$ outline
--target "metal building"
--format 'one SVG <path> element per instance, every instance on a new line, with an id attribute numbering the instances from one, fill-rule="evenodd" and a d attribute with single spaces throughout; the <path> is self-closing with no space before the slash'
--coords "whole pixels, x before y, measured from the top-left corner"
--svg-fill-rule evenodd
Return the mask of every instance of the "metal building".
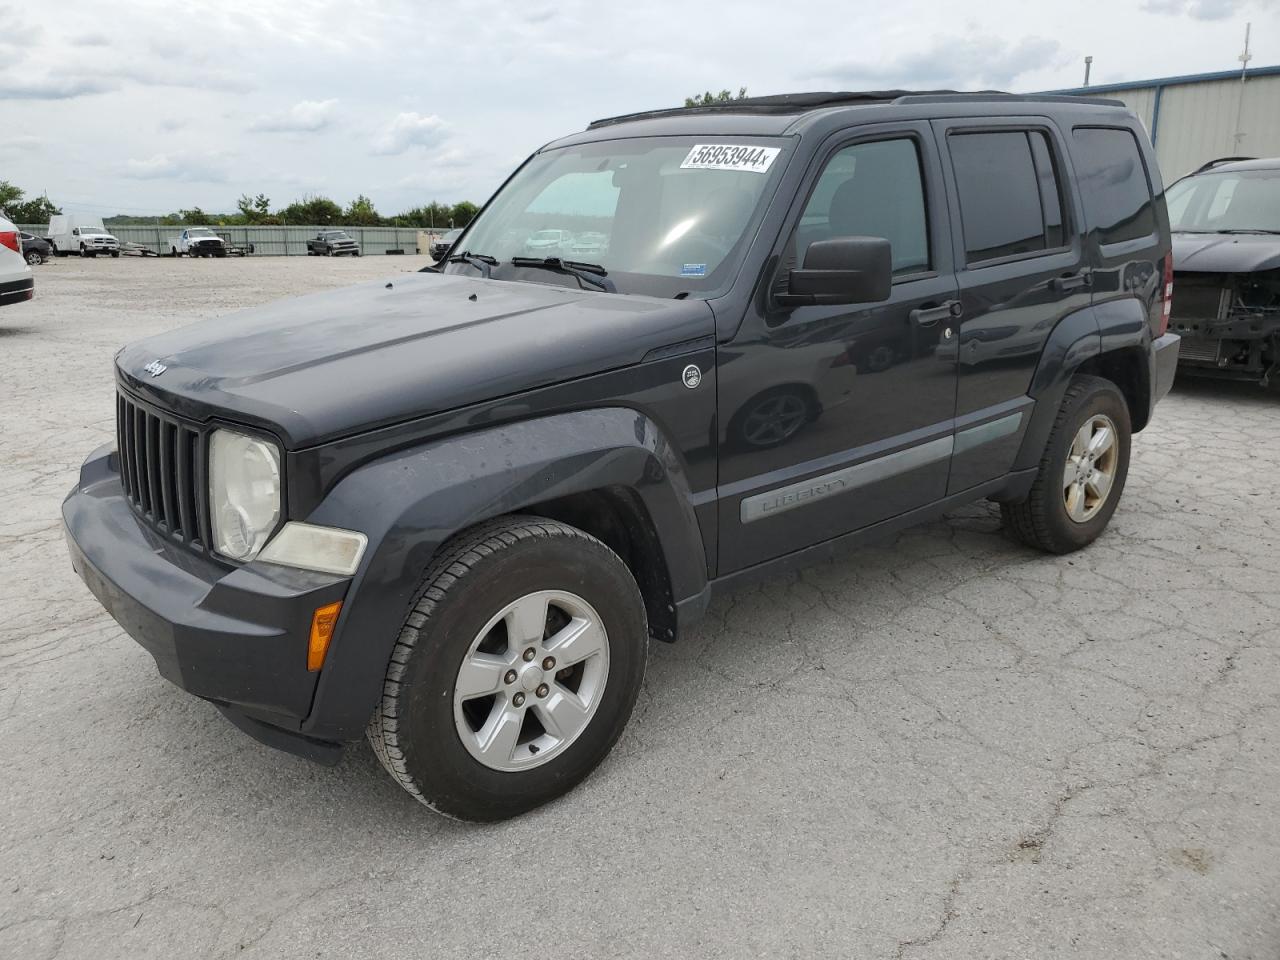
<path id="1" fill-rule="evenodd" d="M 1052 93 L 1104 97 L 1121 100 L 1142 120 L 1152 138 L 1166 185 L 1213 159 L 1227 156 L 1280 157 L 1280 65 L 1244 70 L 1234 70 L 1059 90 Z"/>

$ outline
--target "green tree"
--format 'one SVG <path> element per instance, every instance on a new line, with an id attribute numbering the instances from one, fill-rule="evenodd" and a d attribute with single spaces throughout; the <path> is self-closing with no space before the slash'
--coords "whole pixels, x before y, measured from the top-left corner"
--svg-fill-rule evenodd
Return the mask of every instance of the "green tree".
<path id="1" fill-rule="evenodd" d="M 15 223 L 28 224 L 38 224 L 47 223 L 52 215 L 58 214 L 62 211 L 45 196 L 24 200 L 25 195 L 24 191 L 6 181 L 0 180 L 0 212 Z"/>
<path id="2" fill-rule="evenodd" d="M 360 194 L 350 203 L 343 215 L 343 222 L 348 225 L 359 226 L 377 226 L 382 224 L 383 219 L 377 212 L 371 199 L 365 195 Z"/>
<path id="3" fill-rule="evenodd" d="M 206 213 L 197 205 L 192 208 L 179 210 L 176 215 L 180 223 L 191 225 L 206 225 L 217 219 Z"/>
<path id="4" fill-rule="evenodd" d="M 262 192 L 255 197 L 251 197 L 247 194 L 241 195 L 237 202 L 237 206 L 241 220 L 246 224 L 251 225 L 267 223 L 274 219 L 270 212 L 270 200 Z"/>
<path id="5" fill-rule="evenodd" d="M 469 224 L 478 212 L 479 209 L 476 204 L 469 201 L 461 201 L 453 206 L 450 211 L 450 216 L 453 227 L 463 227 Z"/>
<path id="6" fill-rule="evenodd" d="M 409 209 L 391 218 L 396 225 L 432 229 L 447 228 L 453 216 L 453 209 L 450 205 L 433 202 L 426 205 Z"/>
<path id="7" fill-rule="evenodd" d="M 277 213 L 282 223 L 292 225 L 312 225 L 327 226 L 341 223 L 344 211 L 338 204 L 326 197 L 314 195 L 306 195 L 300 200 L 292 203 Z"/>
<path id="8" fill-rule="evenodd" d="M 736 96 L 728 89 L 721 90 L 717 95 L 708 90 L 702 94 L 685 98 L 684 107 L 694 107 L 734 101 L 747 98 L 747 88 L 744 86 L 739 88 Z"/>

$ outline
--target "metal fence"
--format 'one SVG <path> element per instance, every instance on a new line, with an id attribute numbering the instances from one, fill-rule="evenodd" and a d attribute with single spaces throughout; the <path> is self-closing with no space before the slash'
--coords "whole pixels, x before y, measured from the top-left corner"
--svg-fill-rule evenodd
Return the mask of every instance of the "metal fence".
<path id="1" fill-rule="evenodd" d="M 209 226 L 211 230 L 227 236 L 232 244 L 247 248 L 252 245 L 254 255 L 305 255 L 307 251 L 306 241 L 325 229 L 343 229 L 355 239 L 364 255 L 427 253 L 432 238 L 446 231 L 399 227 L 248 226 Z M 134 242 L 164 255 L 170 252 L 172 238 L 176 238 L 187 225 L 163 226 L 131 225 L 107 226 L 107 231 L 123 243 Z M 47 224 L 19 225 L 20 230 L 42 237 L 47 234 Z M 192 224 L 188 226 L 208 226 L 203 224 Z"/>

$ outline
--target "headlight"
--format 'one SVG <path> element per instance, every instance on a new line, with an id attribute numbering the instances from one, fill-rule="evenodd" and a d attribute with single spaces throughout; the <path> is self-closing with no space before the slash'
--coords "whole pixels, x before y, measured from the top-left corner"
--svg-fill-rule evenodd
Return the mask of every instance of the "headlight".
<path id="1" fill-rule="evenodd" d="M 209 499 L 214 551 L 231 558 L 243 561 L 252 560 L 262 548 L 280 518 L 281 481 L 279 451 L 275 444 L 229 430 L 220 429 L 211 434 L 209 451 Z"/>

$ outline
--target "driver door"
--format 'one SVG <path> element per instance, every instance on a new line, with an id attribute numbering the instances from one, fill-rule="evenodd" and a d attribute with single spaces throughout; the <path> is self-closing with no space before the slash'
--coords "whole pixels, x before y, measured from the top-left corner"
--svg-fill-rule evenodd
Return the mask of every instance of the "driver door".
<path id="1" fill-rule="evenodd" d="M 766 279 L 773 293 L 785 292 L 789 268 L 801 265 L 812 241 L 840 236 L 881 236 L 891 242 L 894 277 L 890 298 L 882 303 L 782 308 L 770 294 L 756 299 L 733 340 L 718 351 L 720 576 L 925 506 L 945 497 L 953 440 L 957 371 L 954 334 L 958 301 L 941 171 L 932 132 L 926 124 L 894 125 L 869 135 L 864 128 L 824 150 L 779 245 L 776 272 Z"/>

